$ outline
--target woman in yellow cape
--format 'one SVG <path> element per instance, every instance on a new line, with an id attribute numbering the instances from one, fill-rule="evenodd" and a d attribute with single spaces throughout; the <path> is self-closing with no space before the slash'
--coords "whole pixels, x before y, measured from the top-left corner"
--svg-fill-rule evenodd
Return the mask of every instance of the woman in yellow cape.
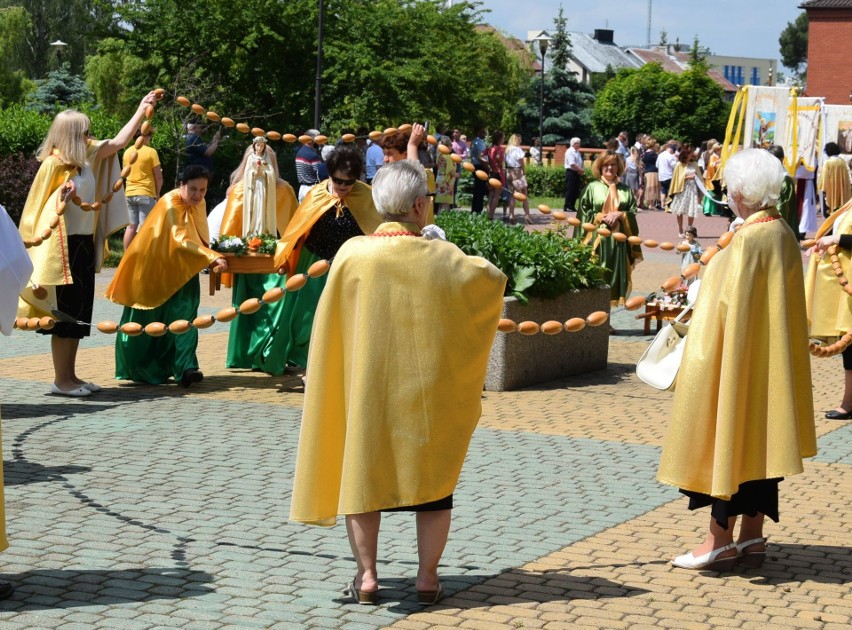
<path id="1" fill-rule="evenodd" d="M 47 301 L 76 322 L 59 322 L 50 331 L 38 331 L 51 336 L 51 347 L 55 376 L 51 389 L 51 394 L 78 397 L 100 391 L 100 386 L 76 377 L 76 357 L 80 340 L 89 335 L 94 297 L 94 276 L 102 264 L 108 236 L 129 223 L 128 209 L 123 191 L 113 193 L 112 188 L 121 171 L 115 154 L 129 143 L 142 121 L 146 108 L 156 102 L 155 92 L 150 92 L 140 103 L 135 113 L 114 138 L 98 142 L 91 138 L 89 117 L 77 111 L 67 109 L 56 116 L 38 154 L 41 165 L 29 193 L 19 225 L 20 234 L 25 241 L 39 240 L 48 228 L 53 232 L 42 244 L 28 250 L 34 265 L 32 282 L 45 288 L 48 293 Z M 29 317 L 45 315 L 34 303 L 21 300 L 18 315 Z M 65 211 L 59 214 L 60 202 L 66 202 Z"/>
<path id="2" fill-rule="evenodd" d="M 442 240 L 428 240 L 421 235 L 428 213 L 429 198 L 422 168 L 406 160 L 380 168 L 373 182 L 373 197 L 386 220 L 372 236 L 355 237 L 342 246 L 333 264 L 318 310 L 310 359 L 290 514 L 291 520 L 330 527 L 344 513 L 358 572 L 346 591 L 358 603 L 374 603 L 378 587 L 377 542 L 382 511 L 416 511 L 419 564 L 416 586 L 421 604 L 433 604 L 443 595 L 437 571 L 449 530 L 454 492 L 473 430 L 481 414 L 481 395 L 490 350 L 502 307 L 506 276 L 484 259 L 466 256 L 456 246 Z"/>
<path id="3" fill-rule="evenodd" d="M 189 164 L 181 174 L 180 187 L 162 196 L 148 216 L 124 256 L 106 292 L 107 299 L 125 306 L 120 323 L 134 322 L 144 326 L 156 322 L 168 325 L 179 320 L 191 321 L 196 317 L 200 299 L 199 272 L 214 263 L 214 271 L 219 272 L 227 270 L 226 260 L 208 247 L 209 234 L 206 219 L 205 196 L 210 175 L 205 168 Z M 115 350 L 116 362 L 116 378 L 155 384 L 165 383 L 171 376 L 184 387 L 203 380 L 196 357 L 198 330 L 191 326 L 185 333 L 167 332 L 163 336 L 117 334 Z"/>
<path id="4" fill-rule="evenodd" d="M 314 186 L 302 201 L 280 239 L 274 261 L 276 268 L 290 276 L 305 273 L 314 262 L 324 259 L 332 259 L 344 242 L 355 236 L 373 233 L 381 221 L 370 195 L 370 187 L 359 180 L 362 169 L 362 158 L 356 149 L 344 145 L 335 149 L 328 160 L 329 179 Z M 310 281 L 300 291 L 285 293 L 277 328 L 270 331 L 256 360 L 260 368 L 271 374 L 280 375 L 288 365 L 306 368 L 314 313 L 327 278 L 323 276 Z"/>
<path id="5" fill-rule="evenodd" d="M 778 485 L 782 478 L 803 472 L 802 459 L 816 454 L 811 380 L 801 254 L 794 235 L 775 207 L 784 177 L 782 164 L 766 150 L 748 149 L 729 158 L 725 171 L 730 206 L 745 220 L 728 247 L 715 256 L 704 275 L 680 367 L 670 423 L 657 476 L 660 481 L 677 487 L 690 498 L 689 509 L 711 506 L 709 529 L 705 541 L 691 552 L 673 559 L 674 566 L 690 569 L 729 569 L 739 558 L 758 566 L 765 556 L 764 515 L 778 521 Z M 738 515 L 743 517 L 736 543 L 732 535 Z"/>
<path id="6" fill-rule="evenodd" d="M 277 237 L 284 232 L 296 210 L 298 203 L 292 187 L 280 177 L 275 152 L 268 146 L 264 137 L 256 137 L 251 146 L 247 147 L 241 165 L 231 174 L 231 184 L 220 230 L 220 241 L 229 236 L 246 237 L 264 234 Z M 272 331 L 278 328 L 283 310 L 283 300 L 266 306 L 250 317 L 239 317 L 231 321 L 228 342 L 226 366 L 230 368 L 261 368 L 259 356 Z M 233 274 L 225 273 L 221 283 L 232 287 L 232 303 L 236 308 L 247 299 L 261 296 L 268 290 L 284 286 L 287 278 L 277 273 L 265 274 Z"/>
<path id="7" fill-rule="evenodd" d="M 821 255 L 833 245 L 837 248 L 836 254 L 847 279 L 852 277 L 852 259 L 849 254 L 852 246 L 852 200 L 834 212 L 822 225 L 816 235 L 817 244 L 806 253 L 811 257 L 806 277 L 805 287 L 811 337 L 830 342 L 852 330 L 852 298 L 839 283 L 830 256 Z M 852 345 L 842 352 L 845 375 L 844 396 L 839 406 L 825 413 L 826 419 L 843 420 L 852 419 Z"/>

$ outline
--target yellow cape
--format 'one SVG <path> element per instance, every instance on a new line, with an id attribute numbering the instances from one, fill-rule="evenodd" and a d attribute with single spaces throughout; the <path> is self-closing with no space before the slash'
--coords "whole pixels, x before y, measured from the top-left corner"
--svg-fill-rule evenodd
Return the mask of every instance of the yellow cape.
<path id="1" fill-rule="evenodd" d="M 682 192 L 685 187 L 686 166 L 682 162 L 678 162 L 674 169 L 669 191 L 669 197 L 671 197 Z M 692 164 L 695 170 L 695 177 L 702 178 L 702 171 L 696 162 Z"/>
<path id="2" fill-rule="evenodd" d="M 813 254 L 810 259 L 805 282 L 806 299 L 811 336 L 832 341 L 846 332 L 852 330 L 852 297 L 845 292 L 838 282 L 829 255 L 825 253 L 821 256 Z M 819 239 L 833 227 L 833 233 L 840 235 L 852 233 L 852 201 L 850 201 L 833 213 L 822 225 L 814 238 Z M 852 277 L 852 259 L 848 250 L 838 248 L 837 254 L 843 267 L 846 279 Z"/>
<path id="3" fill-rule="evenodd" d="M 309 367 L 290 516 L 291 520 L 320 525 L 333 525 L 338 514 L 353 514 L 434 501 L 450 495 L 456 486 L 469 441 L 481 413 L 481 396 L 489 354 L 501 312 L 506 276 L 484 259 L 466 256 L 454 244 L 411 236 L 380 236 L 392 232 L 418 230 L 411 224 L 385 223 L 372 235 L 347 240 L 336 256 L 316 313 L 308 363 Z"/>
<path id="4" fill-rule="evenodd" d="M 690 325 L 677 383 L 671 421 L 663 449 L 658 477 L 662 483 L 728 500 L 745 481 L 791 476 L 803 472 L 802 458 L 816 455 L 816 443 L 801 254 L 792 231 L 783 219 L 759 223 L 759 219 L 777 215 L 775 208 L 750 215 L 726 249 L 715 256 L 708 266 Z"/>
<path id="5" fill-rule="evenodd" d="M 356 182 L 351 191 L 343 200 L 329 193 L 329 179 L 312 187 L 297 209 L 280 239 L 276 251 L 274 261 L 275 267 L 279 268 L 286 263 L 287 273 L 292 274 L 297 266 L 302 246 L 313 225 L 326 211 L 335 206 L 341 207 L 344 203 L 355 219 L 362 232 L 366 235 L 372 234 L 382 221 L 373 203 L 370 187 L 362 182 Z"/>
<path id="6" fill-rule="evenodd" d="M 208 248 L 209 234 L 206 219 L 206 205 L 204 201 L 196 206 L 185 205 L 177 188 L 161 197 L 144 222 L 124 255 L 105 296 L 113 302 L 140 309 L 151 309 L 160 306 L 190 279 L 222 255 Z"/>
<path id="7" fill-rule="evenodd" d="M 230 189 L 219 234 L 222 236 L 226 235 L 244 237 L 243 230 L 244 184 L 241 180 Z M 278 235 L 284 232 L 298 206 L 297 198 L 290 184 L 279 180 L 276 186 L 276 231 Z M 223 272 L 221 282 L 228 287 L 232 286 L 233 280 L 233 274 Z"/>
<path id="8" fill-rule="evenodd" d="M 817 187 L 819 192 L 825 192 L 827 206 L 832 212 L 842 206 L 852 198 L 852 184 L 850 180 L 849 170 L 844 160 L 836 156 L 826 160 L 819 172 Z"/>

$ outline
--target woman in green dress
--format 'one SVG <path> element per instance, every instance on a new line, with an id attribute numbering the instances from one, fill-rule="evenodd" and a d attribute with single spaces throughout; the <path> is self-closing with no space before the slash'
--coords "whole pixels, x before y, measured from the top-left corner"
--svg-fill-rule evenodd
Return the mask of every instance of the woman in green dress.
<path id="1" fill-rule="evenodd" d="M 629 237 L 638 235 L 638 225 L 636 219 L 636 202 L 631 189 L 619 182 L 625 168 L 624 160 L 615 151 L 608 150 L 600 155 L 591 166 L 595 179 L 585 189 L 577 205 L 577 218 L 583 223 L 592 223 L 597 228 L 603 225 L 614 233 L 621 232 Z M 583 238 L 584 242 L 592 245 L 599 260 L 607 270 L 605 278 L 611 289 L 612 305 L 621 305 L 632 290 L 632 269 L 642 259 L 641 246 L 617 241 L 611 237 L 603 237 L 596 231 L 585 232 L 579 225 L 575 229 L 574 238 Z"/>
<path id="2" fill-rule="evenodd" d="M 314 186 L 302 201 L 280 239 L 275 258 L 275 267 L 289 276 L 305 274 L 313 263 L 323 259 L 331 260 L 345 241 L 355 236 L 372 234 L 382 221 L 373 203 L 370 187 L 359 180 L 363 162 L 357 150 L 344 145 L 336 148 L 327 161 L 330 178 Z M 277 326 L 271 330 L 257 359 L 261 369 L 273 375 L 281 375 L 288 366 L 306 368 L 314 314 L 326 281 L 326 275 L 309 280 L 301 290 L 286 293 L 282 300 L 281 313 Z"/>

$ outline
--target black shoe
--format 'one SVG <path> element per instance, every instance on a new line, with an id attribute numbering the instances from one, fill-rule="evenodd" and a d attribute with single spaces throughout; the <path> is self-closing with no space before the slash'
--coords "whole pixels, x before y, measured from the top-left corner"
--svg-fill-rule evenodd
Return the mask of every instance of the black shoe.
<path id="1" fill-rule="evenodd" d="M 204 377 L 202 372 L 198 369 L 188 369 L 184 371 L 182 376 L 180 380 L 180 384 L 184 387 L 188 387 L 194 383 L 200 383 Z"/>
<path id="2" fill-rule="evenodd" d="M 9 598 L 13 594 L 15 589 L 13 584 L 10 581 L 0 580 L 0 600 L 4 600 Z"/>
<path id="3" fill-rule="evenodd" d="M 835 420 L 845 420 L 852 419 L 852 411 L 838 411 L 833 409 L 825 413 L 825 418 Z"/>

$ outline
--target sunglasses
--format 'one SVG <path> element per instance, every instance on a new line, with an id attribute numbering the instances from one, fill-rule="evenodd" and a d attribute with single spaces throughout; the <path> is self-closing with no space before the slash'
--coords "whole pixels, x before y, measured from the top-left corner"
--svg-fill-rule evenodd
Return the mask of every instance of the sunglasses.
<path id="1" fill-rule="evenodd" d="M 352 186 L 358 181 L 357 178 L 347 179 L 343 179 L 332 176 L 331 175 L 331 179 L 335 185 L 336 184 L 340 186 Z"/>

